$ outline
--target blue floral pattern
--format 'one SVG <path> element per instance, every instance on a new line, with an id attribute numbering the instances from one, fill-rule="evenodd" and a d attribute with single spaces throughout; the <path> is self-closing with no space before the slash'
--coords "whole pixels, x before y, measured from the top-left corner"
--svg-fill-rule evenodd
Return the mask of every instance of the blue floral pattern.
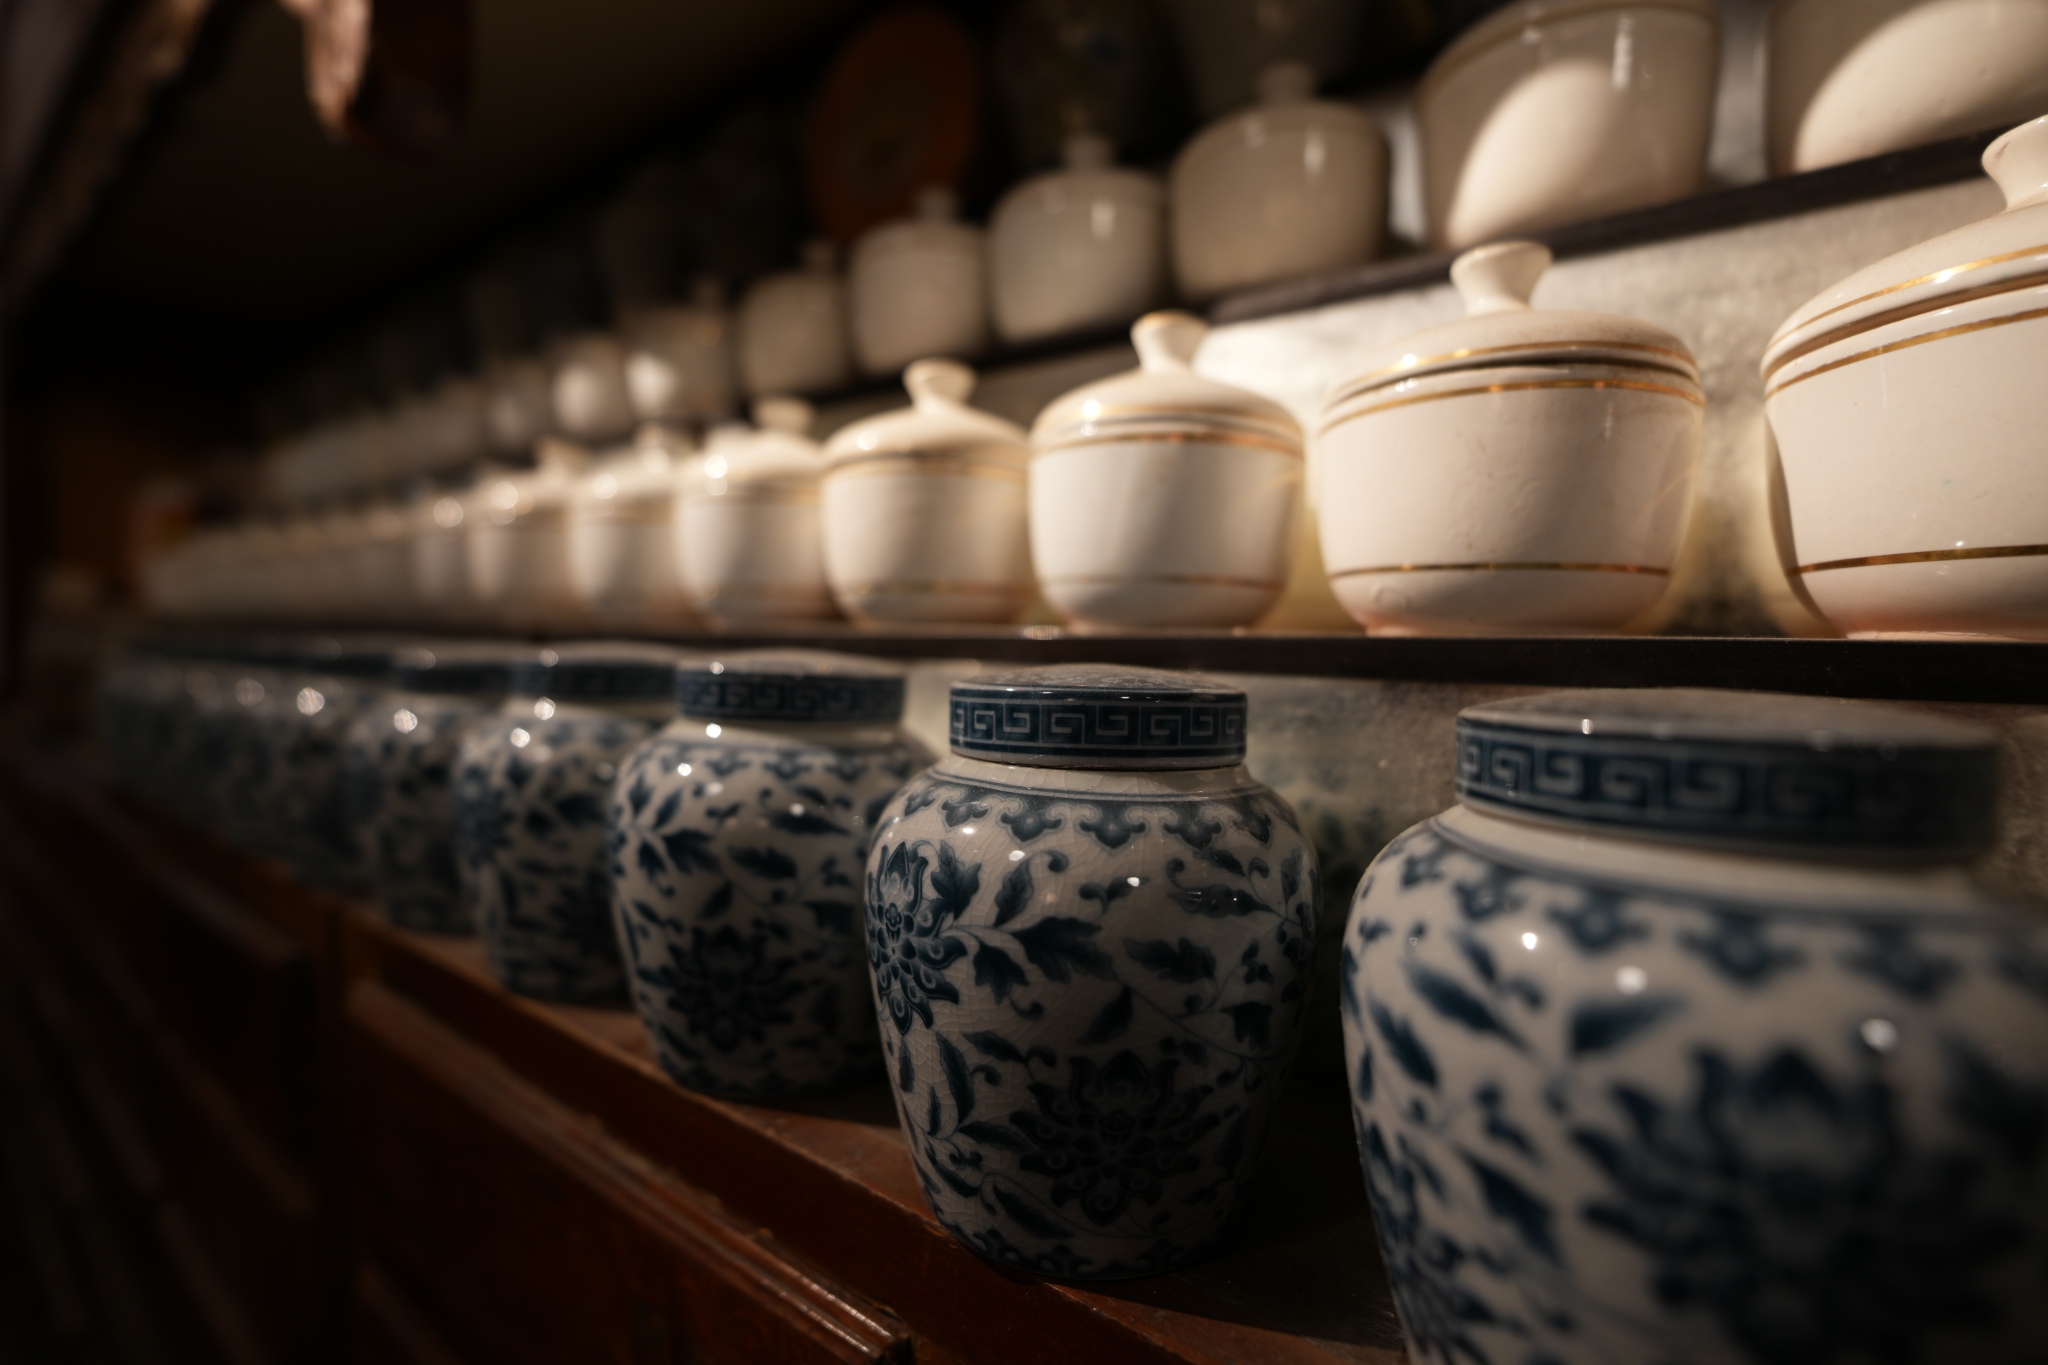
<path id="1" fill-rule="evenodd" d="M 721 1093 L 772 1096 L 828 1089 L 877 1072 L 882 1056 L 871 1011 L 861 933 L 861 869 L 883 805 L 930 757 L 920 746 L 889 731 L 851 748 L 728 725 L 720 738 L 707 737 L 700 723 L 683 722 L 636 751 L 617 783 L 608 818 L 615 919 L 635 1002 L 663 1067 L 684 1086 Z"/>
<path id="2" fill-rule="evenodd" d="M 1130 791 L 1091 789 L 1087 776 L 1051 770 L 1031 786 L 990 765 L 952 758 L 910 783 L 888 810 L 868 861 L 867 932 L 876 1008 L 901 1116 L 924 1190 L 940 1221 L 970 1246 L 1005 1264 L 1062 1278 L 1109 1278 L 1159 1272 L 1197 1255 L 1219 1235 L 1254 1167 L 1305 1016 L 1318 910 L 1315 857 L 1287 804 L 1237 770 L 1220 789 L 1118 774 Z"/>
<path id="3" fill-rule="evenodd" d="M 1362 881 L 1344 940 L 1341 1002 L 1361 1156 L 1383 1253 L 1415 1359 L 1440 1365 L 1617 1360 L 1799 1364 L 2021 1359 L 2038 1349 L 2048 1318 L 2039 1290 L 2048 1262 L 2048 1002 L 2004 970 L 2020 940 L 2039 944 L 2040 930 L 1984 901 L 1880 911 L 1847 904 L 1740 899 L 1724 888 L 1653 887 L 1529 866 L 1460 832 L 1485 826 L 1443 818 L 1414 828 L 1388 846 Z"/>
<path id="4" fill-rule="evenodd" d="M 565 710 L 545 719 L 525 714 L 504 715 L 472 727 L 459 749 L 455 781 L 455 844 L 465 906 L 481 935 L 493 975 L 515 992 L 545 999 L 598 1003 L 622 1002 L 626 993 L 625 972 L 612 922 L 605 811 L 619 767 L 655 727 L 652 721 L 627 715 Z"/>
<path id="5" fill-rule="evenodd" d="M 486 718 L 484 702 L 457 695 L 393 692 L 378 706 L 366 708 L 351 727 L 344 759 L 344 786 L 351 823 L 361 838 L 369 883 L 386 916 L 399 927 L 422 932 L 468 934 L 476 931 L 471 907 L 463 897 L 456 852 L 454 768 L 465 730 Z"/>

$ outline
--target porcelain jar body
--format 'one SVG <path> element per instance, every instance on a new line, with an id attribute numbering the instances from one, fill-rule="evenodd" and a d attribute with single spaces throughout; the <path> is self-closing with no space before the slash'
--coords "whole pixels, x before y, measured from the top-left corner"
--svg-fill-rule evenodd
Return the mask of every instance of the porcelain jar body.
<path id="1" fill-rule="evenodd" d="M 1344 940 L 1343 1013 L 1361 1155 L 1387 1270 L 1416 1359 L 1682 1360 L 1711 1365 L 1787 1360 L 1978 1360 L 2026 1358 L 2048 1330 L 2048 1306 L 2037 1291 L 2048 1262 L 2048 1176 L 2035 1115 L 2048 1088 L 2048 945 L 2037 919 L 1988 902 L 1962 876 L 1701 851 L 1542 828 L 1461 807 L 1407 831 L 1377 858 L 1361 884 Z"/>
<path id="2" fill-rule="evenodd" d="M 848 287 L 854 356 L 865 374 L 887 374 L 920 359 L 939 356 L 972 357 L 986 347 L 988 330 L 985 246 L 982 230 L 954 221 L 951 194 L 935 194 L 922 201 L 918 218 L 877 227 L 856 242 L 849 262 Z"/>
<path id="3" fill-rule="evenodd" d="M 554 346 L 549 381 L 551 421 L 537 436 L 551 430 L 575 441 L 600 442 L 621 439 L 631 431 L 634 415 L 627 376 L 627 351 L 618 338 L 602 332 L 586 332 L 565 338 Z"/>
<path id="4" fill-rule="evenodd" d="M 738 320 L 738 365 L 742 386 L 749 395 L 822 392 L 846 386 L 853 378 L 846 285 L 834 271 L 831 244 L 823 243 L 808 256 L 805 269 L 774 274 L 754 284 L 742 299 Z"/>
<path id="5" fill-rule="evenodd" d="M 508 702 L 501 713 L 469 729 L 459 749 L 455 780 L 456 850 L 467 916 L 478 927 L 492 973 L 512 991 L 538 998 L 589 1003 L 622 1002 L 627 984 L 612 923 L 605 812 L 619 767 L 672 710 L 662 702 L 602 707 L 523 697 Z"/>
<path id="6" fill-rule="evenodd" d="M 400 928 L 431 933 L 474 934 L 476 925 L 463 895 L 457 861 L 454 777 L 460 748 L 469 730 L 489 717 L 499 703 L 479 696 L 394 690 L 363 710 L 350 725 L 343 762 L 346 807 L 361 844 L 367 883 L 388 920 Z"/>
<path id="7" fill-rule="evenodd" d="M 632 623 L 658 622 L 688 614 L 689 606 L 676 557 L 675 494 L 679 479 L 666 443 L 651 443 L 602 461 L 578 481 L 567 505 L 565 551 L 570 589 L 582 610 L 599 621 Z"/>
<path id="8" fill-rule="evenodd" d="M 273 732 L 284 724 L 280 709 L 292 702 L 284 674 L 274 667 L 222 661 L 215 666 L 193 670 L 190 677 L 197 688 L 189 694 L 193 739 L 186 794 L 171 799 L 170 806 L 240 850 L 260 855 L 280 856 L 289 846 L 288 832 L 281 827 L 275 797 L 277 749 Z"/>
<path id="9" fill-rule="evenodd" d="M 883 808 L 908 777 L 931 762 L 928 751 L 893 727 L 744 724 L 678 719 L 641 746 L 621 770 L 609 815 L 615 918 L 632 992 L 662 1067 L 682 1085 L 718 1093 L 771 1096 L 821 1091 L 865 1079 L 880 1069 L 881 1051 L 871 1011 L 862 920 L 862 891 L 868 843 Z"/>
<path id="10" fill-rule="evenodd" d="M 765 399 L 757 404 L 765 425 L 759 433 L 731 435 L 694 465 L 677 496 L 678 554 L 685 588 L 699 610 L 720 622 L 822 620 L 837 616 L 825 570 L 822 517 L 823 452 L 804 436 L 813 416 L 809 405 L 797 400 Z"/>
<path id="11" fill-rule="evenodd" d="M 1850 635 L 1941 634 L 2043 637 L 2048 635 L 2048 506 L 2040 496 L 2041 431 L 2048 420 L 2048 387 L 2040 379 L 2048 326 L 2048 117 L 2014 129 L 1987 149 L 1984 162 L 2008 197 L 2005 212 L 1888 257 L 1813 299 L 1780 329 L 1764 359 L 1766 410 L 1776 442 L 1781 502 L 1780 549 L 1799 587 L 1831 624 Z"/>
<path id="12" fill-rule="evenodd" d="M 650 310 L 634 318 L 629 326 L 625 374 L 633 415 L 637 420 L 704 423 L 727 419 L 734 412 L 737 385 L 730 318 L 721 305 L 716 285 L 701 289 L 696 303 Z"/>
<path id="13" fill-rule="evenodd" d="M 1087 137 L 1070 144 L 1066 170 L 1029 179 L 1006 194 L 991 216 L 988 241 L 991 307 L 996 334 L 1008 343 L 1024 343 L 1078 331 L 1127 323 L 1157 304 L 1166 286 L 1164 187 L 1153 176 L 1112 167 L 1107 143 Z"/>
<path id="14" fill-rule="evenodd" d="M 1170 176 L 1173 269 L 1182 295 L 1196 300 L 1281 279 L 1360 266 L 1378 255 L 1384 240 L 1390 163 L 1384 136 L 1371 116 L 1348 106 L 1310 99 L 1314 78 L 1302 67 L 1282 67 L 1268 73 L 1266 100 L 1256 107 L 1218 122 L 1192 139 L 1175 160 Z"/>
<path id="15" fill-rule="evenodd" d="M 2048 110 L 2048 0 L 1788 0 L 1773 7 L 1769 25 L 1766 106 L 1768 150 L 1774 174 L 1803 172 L 2018 122 Z"/>
<path id="16" fill-rule="evenodd" d="M 1222 1232 L 1256 1163 L 1303 1021 L 1317 916 L 1316 858 L 1288 805 L 1239 767 L 1156 773 L 1026 768 L 953 755 L 910 783 L 884 813 L 868 863 L 867 918 L 878 1011 L 896 1100 L 926 1196 L 942 1224 L 970 1246 L 1005 1265 L 1065 1279 L 1113 1278 L 1165 1271 L 1199 1253 Z"/>
<path id="17" fill-rule="evenodd" d="M 1457 248 L 1676 200 L 1697 192 L 1703 180 L 1717 85 L 1720 37 L 1718 13 L 1709 0 L 1670 0 L 1592 5 L 1563 0 L 1523 0 L 1480 21 L 1437 59 L 1416 93 L 1416 109 L 1423 142 L 1425 197 L 1432 241 L 1440 248 Z"/>
<path id="18" fill-rule="evenodd" d="M 281 669 L 278 684 L 253 710 L 267 750 L 266 773 L 257 798 L 266 830 L 262 841 L 266 849 L 282 859 L 301 882 L 325 889 L 357 893 L 367 887 L 361 847 L 347 809 L 343 764 L 350 725 L 366 710 L 380 705 L 387 693 L 382 678 L 388 659 L 355 675 Z"/>
<path id="19" fill-rule="evenodd" d="M 568 559 L 568 509 L 582 452 L 556 444 L 538 469 L 483 478 L 464 501 L 465 546 L 472 599 L 495 620 L 522 625 L 544 625 L 562 619 L 574 610 L 575 600 Z"/>

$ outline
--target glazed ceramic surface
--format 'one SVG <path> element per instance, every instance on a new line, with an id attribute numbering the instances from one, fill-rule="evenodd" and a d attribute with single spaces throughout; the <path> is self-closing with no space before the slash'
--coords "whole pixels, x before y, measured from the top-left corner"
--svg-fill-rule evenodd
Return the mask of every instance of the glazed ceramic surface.
<path id="1" fill-rule="evenodd" d="M 677 555 L 686 592 L 703 613 L 721 622 L 829 619 L 837 614 L 824 571 L 821 484 L 825 467 L 823 451 L 806 436 L 815 414 L 802 400 L 771 398 L 756 402 L 757 432 L 735 434 L 719 442 L 696 464 L 677 497 Z"/>
<path id="2" fill-rule="evenodd" d="M 1682 341 L 1650 323 L 1609 315 L 1529 309 L 1527 299 L 1550 260 L 1546 247 L 1507 242 L 1467 253 L 1452 268 L 1469 316 L 1373 354 L 1327 396 L 1315 442 L 1321 546 L 1334 593 L 1352 617 L 1375 632 L 1413 634 L 1586 632 L 1618 629 L 1651 606 L 1663 592 L 1678 552 L 1703 430 L 1704 402 L 1695 364 Z"/>
<path id="3" fill-rule="evenodd" d="M 1720 51 L 1719 13 L 1710 0 L 1524 0 L 1494 13 L 1465 32 L 1433 64 L 1415 95 L 1424 149 L 1425 196 L 1432 240 L 1440 248 L 1455 248 L 1684 198 L 1701 188 L 1712 122 Z"/>
<path id="4" fill-rule="evenodd" d="M 954 685 L 951 702 L 952 755 L 910 783 L 884 813 L 867 866 L 867 920 L 878 1013 L 898 1108 L 926 1196 L 940 1221 L 967 1245 L 1004 1264 L 1060 1278 L 1112 1278 L 1164 1271 L 1197 1255 L 1223 1231 L 1255 1166 L 1303 1021 L 1318 910 L 1315 856 L 1288 805 L 1242 768 L 1244 694 L 1188 675 L 1070 667 L 982 677 Z"/>
<path id="5" fill-rule="evenodd" d="M 548 367 L 539 360 L 531 357 L 496 361 L 486 370 L 485 430 L 489 447 L 498 456 L 522 455 L 532 449 L 534 442 L 553 428 L 553 389 Z"/>
<path id="6" fill-rule="evenodd" d="M 865 374 L 887 374 L 921 358 L 935 356 L 973 357 L 986 347 L 988 330 L 985 249 L 982 230 L 957 222 L 951 191 L 927 190 L 919 196 L 917 217 L 873 229 L 855 244 L 849 264 L 848 285 L 854 355 Z"/>
<path id="7" fill-rule="evenodd" d="M 574 441 L 599 442 L 623 438 L 631 429 L 634 417 L 627 377 L 627 350 L 618 338 L 603 333 L 589 332 L 566 338 L 555 345 L 550 372 L 550 399 L 553 420 L 549 428 Z"/>
<path id="8" fill-rule="evenodd" d="M 625 976 L 612 926 L 605 812 L 620 765 L 672 713 L 673 673 L 681 654 L 648 646 L 600 643 L 561 647 L 513 670 L 513 696 L 498 715 L 470 729 L 459 750 L 455 778 L 456 852 L 466 908 L 481 934 L 492 973 L 515 992 L 546 999 L 612 1004 L 625 999 Z"/>
<path id="9" fill-rule="evenodd" d="M 685 1086 L 714 1092 L 766 1096 L 818 1091 L 866 1078 L 880 1070 L 881 1051 L 870 1003 L 860 895 L 869 843 L 883 806 L 932 756 L 897 727 L 904 697 L 901 673 L 860 659 L 792 652 L 733 656 L 678 672 L 676 720 L 636 751 L 620 773 L 609 814 L 615 915 L 633 996 L 663 1069 Z"/>
<path id="10" fill-rule="evenodd" d="M 412 596 L 428 617 L 447 618 L 469 603 L 471 595 L 468 559 L 464 527 L 467 511 L 457 491 L 443 488 L 429 488 L 418 496 L 409 507 Z"/>
<path id="11" fill-rule="evenodd" d="M 475 602 L 500 621 L 540 625 L 568 613 L 575 601 L 568 556 L 568 509 L 588 453 L 561 441 L 544 441 L 536 469 L 485 474 L 463 501 L 469 588 Z"/>
<path id="12" fill-rule="evenodd" d="M 1811 170 L 2024 120 L 2048 109 L 2048 0 L 1782 0 L 1771 13 L 1768 41 L 1767 132 L 1772 169 L 1779 175 Z"/>
<path id="13" fill-rule="evenodd" d="M 1141 320 L 1131 331 L 1142 367 L 1071 392 L 1047 407 L 1034 426 L 1030 481 L 1032 562 L 1048 603 L 1075 624 L 1110 627 L 1229 626 L 1250 624 L 1272 607 L 1285 585 L 1303 464 L 1301 431 L 1286 409 L 1257 395 L 1196 376 L 1190 367 L 1208 327 L 1187 313 L 1159 313 Z"/>
<path id="14" fill-rule="evenodd" d="M 997 335 L 1006 342 L 1019 343 L 1127 322 L 1158 303 L 1166 287 L 1165 193 L 1156 177 L 1113 167 L 1111 144 L 1099 137 L 1083 134 L 1067 141 L 1064 170 L 1027 180 L 1009 192 L 992 214 L 988 243 L 992 317 Z"/>
<path id="15" fill-rule="evenodd" d="M 685 438 L 650 423 L 631 446 L 600 461 L 574 483 L 567 507 L 565 549 L 570 590 L 583 610 L 599 620 L 634 622 L 673 620 L 689 611 L 676 555 L 678 543 L 674 515 L 677 490 L 689 448 Z"/>
<path id="16" fill-rule="evenodd" d="M 464 934 L 476 932 L 471 910 L 462 895 L 455 845 L 454 775 L 457 757 L 466 732 L 502 706 L 514 659 L 533 652 L 512 646 L 457 645 L 411 651 L 400 656 L 391 691 L 363 708 L 351 724 L 343 757 L 344 794 L 349 818 L 360 839 L 369 886 L 388 919 L 398 927 L 425 932 Z"/>
<path id="17" fill-rule="evenodd" d="M 1342 1005 L 1362 1163 L 1410 1351 L 1417 1361 L 1672 1361 L 1695 1365 L 2028 1359 L 2048 1329 L 2048 1177 L 2039 1116 L 2048 1093 L 2048 948 L 2038 910 L 1997 905 L 1948 862 L 1988 842 L 1994 778 L 1992 739 L 1963 727 L 1851 703 L 1728 694 L 1557 694 L 1473 709 L 1459 721 L 1459 805 L 1389 844 L 1362 881 L 1344 940 Z"/>
<path id="18" fill-rule="evenodd" d="M 843 387 L 853 379 L 846 286 L 836 271 L 834 247 L 823 239 L 807 244 L 803 269 L 775 274 L 755 283 L 743 298 L 737 322 L 739 375 L 744 389 L 749 395 L 814 393 Z"/>
<path id="19" fill-rule="evenodd" d="M 259 845 L 282 859 L 298 880 L 319 888 L 355 892 L 367 886 L 361 847 L 346 806 L 343 763 L 349 729 L 359 714 L 382 703 L 393 658 L 392 644 L 368 639 L 318 640 L 293 650 L 288 664 L 278 668 L 275 681 L 249 710 L 267 755 L 253 801 L 263 827 Z"/>
<path id="20" fill-rule="evenodd" d="M 2039 379 L 2048 348 L 2048 117 L 2009 132 L 1985 152 L 1985 165 L 2008 197 L 2004 213 L 1908 249 L 1857 273 L 1807 304 L 1781 328 L 1764 359 L 1766 403 L 1782 474 L 1781 552 L 1798 585 L 1832 624 L 1849 634 L 1949 633 L 2039 637 L 2048 633 L 2048 506 L 2040 497 L 2040 430 L 2048 418 L 2048 388 Z"/>
<path id="21" fill-rule="evenodd" d="M 704 423 L 726 419 L 734 412 L 737 386 L 732 319 L 724 307 L 721 289 L 715 280 L 700 280 L 692 303 L 650 309 L 634 317 L 627 330 L 628 344 L 624 373 L 634 417 L 642 421 Z"/>
<path id="22" fill-rule="evenodd" d="M 1313 99 L 1314 75 L 1306 66 L 1282 64 L 1264 73 L 1259 104 L 1203 130 L 1175 159 L 1170 178 L 1173 266 L 1181 293 L 1196 300 L 1285 278 L 1361 265 L 1379 254 L 1385 232 L 1389 163 L 1384 135 L 1371 117 L 1352 107 Z"/>
<path id="23" fill-rule="evenodd" d="M 839 606 L 856 620 L 1003 623 L 1017 618 L 1033 594 L 1026 523 L 1027 444 L 1025 434 L 1012 424 L 966 406 L 975 378 L 967 366 L 930 359 L 909 366 L 903 378 L 913 406 L 845 426 L 829 441 L 823 493 L 824 568 Z"/>

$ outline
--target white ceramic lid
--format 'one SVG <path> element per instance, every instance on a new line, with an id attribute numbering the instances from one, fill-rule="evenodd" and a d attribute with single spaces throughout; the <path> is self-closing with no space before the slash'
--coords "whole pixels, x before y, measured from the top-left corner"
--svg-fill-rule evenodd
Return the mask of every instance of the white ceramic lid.
<path id="1" fill-rule="evenodd" d="M 1519 0 L 1478 20 L 1451 42 L 1430 65 L 1417 92 L 1418 99 L 1424 98 L 1429 88 L 1473 56 L 1504 41 L 1533 42 L 1528 30 L 1566 19 L 1605 12 L 1653 9 L 1673 9 L 1689 12 L 1706 20 L 1718 30 L 1720 15 L 1714 0 Z"/>
<path id="2" fill-rule="evenodd" d="M 1657 324 L 1616 314 L 1531 308 L 1528 299 L 1552 260 L 1551 249 L 1535 242 L 1511 241 L 1480 246 L 1458 256 L 1450 272 L 1467 310 L 1466 318 L 1423 331 L 1366 355 L 1357 372 L 1332 388 L 1325 405 L 1332 405 L 1385 385 L 1440 372 L 1509 365 L 1577 363 L 1638 366 L 1666 371 L 1698 382 L 1698 365 L 1682 340 Z"/>
<path id="3" fill-rule="evenodd" d="M 719 443 L 703 460 L 702 473 L 708 479 L 724 479 L 728 487 L 810 480 L 822 475 L 825 465 L 823 449 L 807 435 L 815 417 L 813 406 L 802 399 L 780 396 L 758 398 L 752 407 L 757 430 L 740 432 Z"/>
<path id="4" fill-rule="evenodd" d="M 825 451 L 832 467 L 859 460 L 888 456 L 947 455 L 969 450 L 1023 463 L 1029 458 L 1026 433 L 1014 424 L 966 405 L 977 378 L 972 368 L 952 360 L 928 359 L 914 362 L 904 370 L 903 384 L 912 398 L 911 406 L 893 410 L 850 424 L 833 435 Z"/>
<path id="5" fill-rule="evenodd" d="M 1132 326 L 1131 337 L 1140 359 L 1140 367 L 1073 389 L 1043 409 L 1032 429 L 1033 447 L 1041 451 L 1083 441 L 1165 434 L 1240 434 L 1299 455 L 1304 440 L 1299 425 L 1283 406 L 1258 394 L 1198 375 L 1190 367 L 1209 329 L 1205 322 L 1185 312 L 1165 311 L 1145 315 Z"/>
<path id="6" fill-rule="evenodd" d="M 1256 103 L 1216 120 L 1190 141 L 1188 151 L 1197 145 L 1242 137 L 1251 148 L 1305 120 L 1324 128 L 1343 127 L 1370 137 L 1382 137 L 1378 121 L 1361 109 L 1348 104 L 1315 99 L 1317 75 L 1307 63 L 1282 61 L 1265 67 L 1256 78 Z"/>
<path id="7" fill-rule="evenodd" d="M 1808 302 L 1783 324 L 1766 351 L 1762 368 L 1766 380 L 1801 357 L 1863 331 L 1928 314 L 1927 330 L 1942 330 L 1946 323 L 1935 314 L 1951 305 L 2048 282 L 2048 115 L 2009 130 L 1986 149 L 1982 165 L 2006 196 L 2007 208 L 1997 215 L 1919 243 L 1855 273 Z"/>

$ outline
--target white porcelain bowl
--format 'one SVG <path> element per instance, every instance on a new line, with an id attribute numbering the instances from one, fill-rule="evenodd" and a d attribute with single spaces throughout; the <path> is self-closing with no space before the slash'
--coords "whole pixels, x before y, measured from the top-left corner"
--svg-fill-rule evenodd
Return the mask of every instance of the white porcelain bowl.
<path id="1" fill-rule="evenodd" d="M 1719 14 L 1711 0 L 1520 0 L 1478 22 L 1436 59 L 1415 95 L 1424 151 L 1425 194 L 1431 237 L 1438 248 L 1456 248 L 1680 199 L 1698 191 L 1703 180 L 1717 84 L 1720 43 Z"/>
<path id="2" fill-rule="evenodd" d="M 2048 110 L 2048 0 L 1781 0 L 1772 11 L 1768 38 L 1767 133 L 1771 167 L 1779 175 L 1810 170 L 2023 120 Z"/>
<path id="3" fill-rule="evenodd" d="M 2043 498 L 2042 437 L 2048 422 L 2048 116 L 2016 128 L 1988 148 L 1983 161 L 2009 200 L 2005 212 L 1903 251 L 1852 276 L 1807 304 L 1781 330 L 1765 357 L 1766 409 L 1776 438 L 1781 479 L 1781 550 L 1797 584 L 1833 625 L 1852 635 L 1940 633 L 2048 637 L 2048 498 Z"/>
<path id="4" fill-rule="evenodd" d="M 985 246 L 982 230 L 957 222 L 952 192 L 935 188 L 919 195 L 917 218 L 878 226 L 860 239 L 852 251 L 848 283 L 855 357 L 865 374 L 888 374 L 924 356 L 972 357 L 986 347 L 988 334 Z"/>
<path id="5" fill-rule="evenodd" d="M 1085 134 L 1068 140 L 1063 170 L 1030 179 L 1007 193 L 992 215 L 988 241 L 992 314 L 997 335 L 1006 342 L 1019 343 L 1128 322 L 1158 303 L 1166 287 L 1165 191 L 1156 177 L 1112 166 L 1110 143 L 1099 137 Z"/>
<path id="6" fill-rule="evenodd" d="M 1375 258 L 1384 241 L 1390 163 L 1384 136 L 1374 119 L 1356 108 L 1312 99 L 1314 75 L 1306 66 L 1287 64 L 1270 68 L 1261 79 L 1261 103 L 1210 126 L 1190 141 L 1175 160 L 1170 177 L 1173 265 L 1181 294 L 1196 300 L 1281 279 L 1356 266 Z"/>
<path id="7" fill-rule="evenodd" d="M 910 366 L 903 379 L 913 406 L 855 423 L 835 434 L 827 447 L 828 467 L 823 486 L 825 565 L 834 596 L 848 616 L 863 622 L 1005 623 L 1017 619 L 1033 593 L 1026 525 L 1028 448 L 1024 431 L 965 405 L 975 379 L 972 370 L 952 361 L 924 360 Z"/>
<path id="8" fill-rule="evenodd" d="M 1254 623 L 1276 602 L 1286 584 L 1293 522 L 1303 473 L 1302 435 L 1292 416 L 1272 401 L 1195 375 L 1190 366 L 1208 328 L 1187 313 L 1158 313 L 1140 320 L 1131 330 L 1142 368 L 1073 391 L 1050 404 L 1034 426 L 1029 488 L 1032 558 L 1040 589 L 1049 604 L 1074 625 L 1099 628 L 1228 627 Z"/>
<path id="9" fill-rule="evenodd" d="M 1704 399 L 1692 360 L 1677 339 L 1649 324 L 1607 315 L 1530 310 L 1525 302 L 1550 255 L 1534 243 L 1509 243 L 1468 252 L 1453 269 L 1472 316 L 1383 351 L 1331 394 L 1315 436 L 1322 550 L 1334 593 L 1352 616 L 1377 634 L 1583 633 L 1618 630 L 1662 595 L 1677 554 L 1702 434 Z"/>
<path id="10" fill-rule="evenodd" d="M 824 567 L 821 483 L 825 468 L 824 453 L 807 435 L 814 415 L 809 404 L 789 398 L 768 398 L 756 403 L 757 432 L 735 432 L 720 440 L 695 463 L 677 499 L 679 539 L 677 551 L 686 588 L 699 611 L 721 622 L 828 620 L 837 615 Z"/>

